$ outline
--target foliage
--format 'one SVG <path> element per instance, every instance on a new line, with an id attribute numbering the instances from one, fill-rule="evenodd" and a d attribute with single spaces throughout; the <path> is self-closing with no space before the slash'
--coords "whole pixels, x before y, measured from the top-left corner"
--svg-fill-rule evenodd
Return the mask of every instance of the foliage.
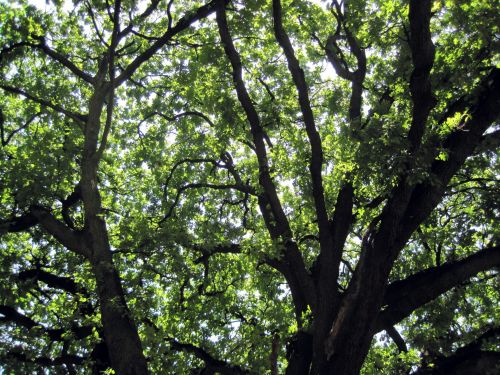
<path id="1" fill-rule="evenodd" d="M 50 1 L 44 4 L 21 0 L 0 3 L 0 129 L 0 255 L 0 373 L 122 373 L 113 354 L 104 311 L 114 310 L 138 336 L 151 374 L 224 373 L 274 373 L 292 371 L 295 343 L 303 334 L 313 337 L 312 373 L 327 373 L 339 350 L 334 329 L 358 330 L 340 322 L 343 312 L 370 327 L 354 346 L 361 348 L 351 373 L 374 374 L 405 374 L 442 365 L 437 358 L 453 358 L 458 350 L 478 341 L 482 353 L 499 352 L 498 157 L 498 104 L 499 32 L 500 19 L 494 1 L 433 1 L 426 40 L 424 16 L 421 46 L 415 42 L 420 21 L 406 1 L 221 1 Z M 463 264 L 444 290 L 427 278 L 414 288 L 427 287 L 428 293 L 402 317 L 392 319 L 391 286 L 431 269 L 436 278 Z M 109 285 L 99 272 L 115 274 L 124 291 L 104 300 Z M 277 28 L 276 6 L 283 8 L 282 26 L 293 47 L 291 53 Z M 354 314 L 348 304 L 363 295 L 355 293 L 358 283 L 367 294 Z M 429 61 L 419 62 L 429 45 L 436 49 Z M 234 52 L 224 39 L 225 16 Z M 394 304 L 420 298 L 407 294 Z M 292 70 L 295 57 L 304 78 Z M 74 234 L 82 247 L 67 243 Z M 389 325 L 376 317 L 386 311 Z M 489 341 L 480 337 L 496 331 Z M 54 230 L 53 220 L 65 227 Z M 238 77 L 237 57 L 243 67 Z"/>

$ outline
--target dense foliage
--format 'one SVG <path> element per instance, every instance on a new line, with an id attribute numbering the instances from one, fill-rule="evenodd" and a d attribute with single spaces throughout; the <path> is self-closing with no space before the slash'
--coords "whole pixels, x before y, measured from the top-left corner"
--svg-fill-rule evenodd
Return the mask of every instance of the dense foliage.
<path id="1" fill-rule="evenodd" d="M 0 327 L 0 372 L 6 374 L 101 374 L 244 374 L 483 374 L 500 372 L 499 194 L 500 16 L 496 0 L 348 0 L 340 1 L 218 0 L 206 1 L 144 0 L 0 1 Z"/>

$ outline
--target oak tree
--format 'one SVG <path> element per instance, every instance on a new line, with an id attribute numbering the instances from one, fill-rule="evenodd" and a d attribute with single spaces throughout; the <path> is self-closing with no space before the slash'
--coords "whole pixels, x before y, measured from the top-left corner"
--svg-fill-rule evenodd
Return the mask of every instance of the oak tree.
<path id="1" fill-rule="evenodd" d="M 0 242 L 0 342 L 0 369 L 3 373 L 230 374 L 498 374 L 500 362 L 499 293 L 498 156 L 500 105 L 500 17 L 494 0 L 361 0 L 325 1 L 235 0 L 187 1 L 85 0 L 40 2 L 19 0 L 0 2 Z"/>

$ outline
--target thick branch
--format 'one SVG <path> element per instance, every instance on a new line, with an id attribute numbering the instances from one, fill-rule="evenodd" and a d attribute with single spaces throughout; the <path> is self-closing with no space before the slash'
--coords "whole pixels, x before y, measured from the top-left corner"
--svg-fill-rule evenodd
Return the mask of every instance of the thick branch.
<path id="1" fill-rule="evenodd" d="M 70 209 L 82 199 L 80 185 L 77 185 L 74 190 L 67 198 L 62 201 L 62 207 L 61 211 L 63 219 L 67 226 L 72 229 L 76 229 L 74 227 L 73 221 L 70 214 Z"/>
<path id="2" fill-rule="evenodd" d="M 7 54 L 16 49 L 24 47 L 28 47 L 41 50 L 46 55 L 58 62 L 62 65 L 67 68 L 78 77 L 89 83 L 93 84 L 94 82 L 93 78 L 88 74 L 83 71 L 79 68 L 66 56 L 52 49 L 46 45 L 44 37 L 33 37 L 41 43 L 36 44 L 28 42 L 24 42 L 16 43 L 6 48 L 3 48 L 0 52 L 0 60 L 2 55 Z"/>
<path id="3" fill-rule="evenodd" d="M 331 236 L 329 231 L 328 216 L 324 196 L 324 190 L 322 180 L 322 167 L 324 162 L 322 144 L 320 136 L 317 131 L 309 97 L 309 90 L 304 73 L 295 54 L 293 47 L 287 34 L 282 25 L 282 10 L 280 0 L 273 0 L 273 10 L 274 32 L 276 39 L 283 50 L 288 63 L 288 68 L 292 76 L 298 95 L 298 99 L 311 149 L 311 158 L 309 166 L 312 180 L 312 189 L 319 229 L 320 239 L 320 244 L 323 252 L 329 251 L 331 244 Z"/>
<path id="4" fill-rule="evenodd" d="M 468 120 L 446 138 L 442 145 L 449 155 L 447 160 L 436 160 L 432 163 L 430 180 L 416 186 L 413 192 L 406 210 L 398 245 L 403 245 L 420 224 L 430 213 L 440 201 L 450 180 L 457 172 L 466 160 L 474 151 L 480 142 L 483 134 L 491 124 L 498 120 L 500 113 L 500 69 L 494 68 L 475 91 L 474 99 L 470 100 Z"/>
<path id="5" fill-rule="evenodd" d="M 427 118 L 436 101 L 432 94 L 430 78 L 430 72 L 434 63 L 435 48 L 431 39 L 430 24 L 432 0 L 412 0 L 410 3 L 409 15 L 410 25 L 410 45 L 414 67 L 410 81 L 410 89 L 413 102 L 412 117 L 412 123 L 408 135 L 412 151 L 417 149 L 420 145 L 424 132 Z"/>
<path id="6" fill-rule="evenodd" d="M 319 231 L 320 249 L 319 261 L 318 296 L 316 316 L 316 325 L 315 346 L 323 346 L 323 335 L 327 330 L 332 318 L 336 294 L 336 283 L 339 269 L 340 255 L 335 253 L 333 234 L 330 229 L 322 179 L 322 168 L 324 160 L 322 142 L 316 127 L 315 121 L 309 97 L 309 90 L 304 73 L 296 56 L 290 40 L 282 24 L 282 9 L 280 0 L 273 0 L 273 17 L 275 37 L 284 52 L 292 78 L 298 94 L 298 99 L 311 149 L 311 157 L 309 165 L 309 170 L 311 175 L 312 191 Z"/>
<path id="7" fill-rule="evenodd" d="M 400 334 L 395 328 L 394 326 L 386 326 L 385 329 L 387 333 L 391 338 L 394 342 L 398 348 L 400 352 L 407 352 L 407 347 L 405 342 L 403 338 Z"/>
<path id="8" fill-rule="evenodd" d="M 22 271 L 17 275 L 20 280 L 36 280 L 41 281 L 50 287 L 60 289 L 72 294 L 83 293 L 87 294 L 85 290 L 76 283 L 72 278 L 59 276 L 43 270 L 38 268 L 36 269 L 31 269 Z"/>
<path id="9" fill-rule="evenodd" d="M 45 357 L 40 357 L 32 358 L 23 353 L 13 352 L 9 352 L 4 356 L 10 360 L 14 359 L 21 362 L 32 363 L 42 367 L 51 366 L 58 366 L 66 364 L 83 364 L 86 359 L 87 358 L 76 355 L 65 354 L 55 358 Z"/>
<path id="10" fill-rule="evenodd" d="M 293 238 L 292 231 L 277 194 L 276 187 L 270 175 L 267 153 L 264 141 L 264 133 L 260 119 L 246 88 L 242 76 L 242 66 L 241 59 L 235 47 L 230 34 L 224 9 L 218 9 L 216 15 L 219 32 L 226 55 L 231 63 L 233 79 L 238 98 L 244 110 L 251 128 L 251 132 L 259 167 L 259 182 L 265 192 L 259 198 L 259 205 L 267 227 L 272 239 L 281 239 L 285 246 L 285 257 L 288 264 L 280 268 L 289 270 L 285 276 L 290 285 L 295 301 L 299 301 L 300 306 L 310 305 L 314 311 L 316 303 L 315 289 L 311 278 L 307 271 L 301 254 Z"/>
<path id="11" fill-rule="evenodd" d="M 425 359 L 426 364 L 413 374 L 418 375 L 438 375 L 442 374 L 471 375 L 497 374 L 500 369 L 500 352 L 485 350 L 481 350 L 481 346 L 484 341 L 489 340 L 497 343 L 500 336 L 500 330 L 497 326 L 490 329 L 470 343 L 456 350 L 452 355 L 445 357 L 440 355 Z"/>
<path id="12" fill-rule="evenodd" d="M 354 190 L 351 183 L 346 183 L 340 190 L 337 199 L 335 208 L 330 227 L 333 238 L 334 265 L 337 269 L 341 261 L 344 244 L 348 235 L 353 216 L 352 214 Z"/>
<path id="13" fill-rule="evenodd" d="M 22 232 L 27 230 L 39 224 L 46 232 L 50 234 L 63 245 L 72 251 L 85 256 L 88 256 L 88 250 L 83 243 L 81 235 L 79 233 L 72 230 L 54 217 L 48 210 L 38 206 L 32 206 L 27 214 L 7 220 L 0 221 L 0 234 Z"/>
<path id="14" fill-rule="evenodd" d="M 70 118 L 81 124 L 85 122 L 88 116 L 67 110 L 60 106 L 52 103 L 44 99 L 39 98 L 24 91 L 18 88 L 7 85 L 2 84 L 0 87 L 1 88 L 6 91 L 14 94 L 21 95 L 32 101 L 49 108 Z"/>
<path id="15" fill-rule="evenodd" d="M 214 11 L 228 3 L 228 0 L 214 0 L 199 8 L 195 11 L 191 12 L 180 18 L 176 25 L 170 28 L 147 49 L 133 60 L 117 78 L 116 78 L 114 83 L 115 87 L 120 85 L 134 74 L 135 71 L 145 62 L 149 59 L 175 36 L 188 28 L 197 21 L 201 20 L 214 12 Z"/>
<path id="16" fill-rule="evenodd" d="M 237 254 L 241 253 L 241 248 L 240 244 L 234 243 L 224 245 L 217 245 L 212 247 L 208 247 L 197 244 L 191 244 L 190 247 L 202 253 L 202 256 L 196 259 L 193 263 L 202 263 L 207 260 L 211 256 L 215 254 Z"/>
<path id="17" fill-rule="evenodd" d="M 55 60 L 70 70 L 74 74 L 78 77 L 91 84 L 96 83 L 93 77 L 79 68 L 66 56 L 52 49 L 45 44 L 45 40 L 43 38 L 39 38 L 40 40 L 40 44 L 33 44 L 32 46 L 44 52 L 48 56 Z"/>
<path id="18" fill-rule="evenodd" d="M 0 236 L 1 236 L 7 233 L 16 233 L 26 231 L 31 228 L 38 224 L 38 220 L 32 213 L 28 213 L 18 217 L 14 217 L 10 219 L 0 221 Z"/>
<path id="19" fill-rule="evenodd" d="M 19 326 L 29 329 L 41 325 L 32 319 L 20 313 L 15 309 L 9 306 L 4 305 L 0 305 L 0 314 L 4 315 L 0 318 L 0 322 L 12 322 Z"/>
<path id="20" fill-rule="evenodd" d="M 30 211 L 44 229 L 63 245 L 70 250 L 86 257 L 87 259 L 90 255 L 90 250 L 85 245 L 81 234 L 72 230 L 53 216 L 49 211 L 41 207 L 33 206 Z"/>
<path id="21" fill-rule="evenodd" d="M 497 130 L 490 133 L 486 134 L 481 138 L 480 143 L 474 152 L 478 153 L 486 151 L 493 151 L 497 149 L 500 145 L 500 130 Z"/>
<path id="22" fill-rule="evenodd" d="M 479 273 L 500 265 L 500 246 L 484 249 L 462 260 L 456 262 L 446 263 L 439 267 L 434 267 L 417 273 L 405 279 L 391 283 L 387 288 L 383 303 L 384 307 L 378 318 L 375 330 L 377 332 L 395 324 L 411 314 L 413 311 L 436 298 L 440 295 Z"/>
<path id="23" fill-rule="evenodd" d="M 205 362 L 205 367 L 202 373 L 211 375 L 216 374 L 228 375 L 232 375 L 249 374 L 249 371 L 241 368 L 240 366 L 232 365 L 225 361 L 214 358 L 212 355 L 202 348 L 199 347 L 192 344 L 182 343 L 174 339 L 166 339 L 170 344 L 171 350 L 181 351 L 185 351 L 190 353 Z"/>
<path id="24" fill-rule="evenodd" d="M 41 323 L 37 322 L 25 315 L 20 313 L 15 309 L 9 306 L 4 305 L 0 305 L 0 314 L 4 316 L 0 318 L 0 323 L 4 322 L 5 323 L 10 322 L 20 327 L 23 327 L 29 330 L 35 327 L 37 327 L 53 341 L 65 341 L 66 339 L 63 335 L 68 331 L 61 328 L 57 329 L 45 328 Z M 82 326 L 84 327 L 73 326 L 70 330 L 76 339 L 82 339 L 90 336 L 93 332 L 93 326 Z"/>

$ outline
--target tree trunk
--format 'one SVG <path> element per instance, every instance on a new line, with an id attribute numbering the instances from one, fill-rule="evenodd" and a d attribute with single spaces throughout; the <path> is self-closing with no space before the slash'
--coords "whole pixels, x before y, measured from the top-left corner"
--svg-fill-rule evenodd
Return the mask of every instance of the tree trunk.
<path id="1" fill-rule="evenodd" d="M 106 345 L 107 345 L 112 366 L 118 375 L 144 375 L 148 374 L 147 366 L 137 329 L 127 307 L 119 275 L 113 262 L 106 224 L 102 216 L 102 207 L 97 175 L 101 148 L 105 147 L 105 139 L 98 140 L 101 127 L 101 115 L 107 99 L 113 87 L 104 80 L 108 65 L 107 57 L 103 57 L 99 65 L 99 71 L 96 76 L 97 85 L 89 104 L 89 114 L 85 129 L 85 139 L 82 163 L 82 174 L 80 183 L 85 213 L 85 239 L 90 253 L 88 257 L 95 276 L 100 305 L 101 317 Z M 105 124 L 110 127 L 110 122 Z"/>
<path id="2" fill-rule="evenodd" d="M 143 353 L 140 339 L 135 325 L 126 304 L 119 276 L 112 259 L 111 253 L 108 249 L 104 249 L 95 254 L 91 261 L 97 284 L 97 288 L 100 304 L 101 319 L 104 331 L 104 335 L 108 349 L 112 365 L 118 375 L 144 375 L 148 373 L 146 361 Z"/>

